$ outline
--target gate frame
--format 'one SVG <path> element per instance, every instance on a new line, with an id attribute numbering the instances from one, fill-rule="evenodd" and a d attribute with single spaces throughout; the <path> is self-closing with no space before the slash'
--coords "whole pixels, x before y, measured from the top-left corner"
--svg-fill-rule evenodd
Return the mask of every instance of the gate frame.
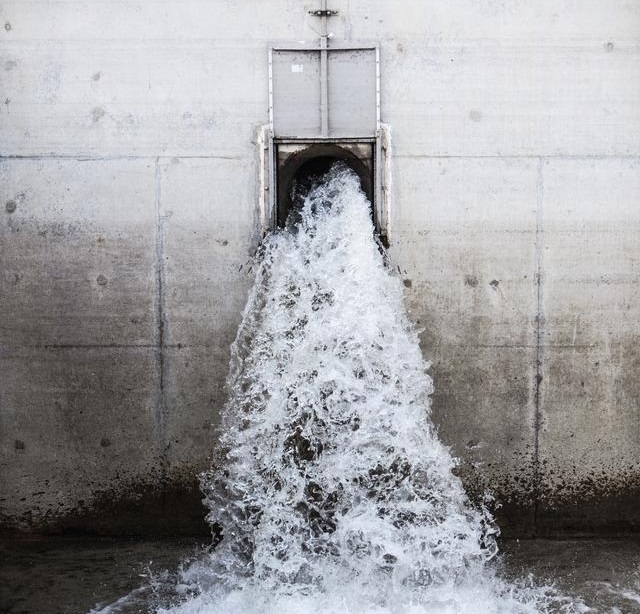
<path id="1" fill-rule="evenodd" d="M 275 45 L 269 48 L 268 54 L 269 82 L 269 124 L 259 127 L 257 138 L 259 165 L 259 191 L 258 195 L 260 228 L 262 237 L 270 230 L 277 227 L 277 149 L 280 144 L 308 146 L 319 143 L 340 145 L 350 143 L 373 144 L 374 162 L 373 200 L 372 205 L 376 232 L 386 246 L 389 241 L 390 219 L 389 213 L 391 175 L 390 152 L 391 138 L 390 127 L 381 122 L 380 49 L 378 45 L 370 45 L 341 43 L 328 49 L 327 46 L 302 44 Z M 327 56 L 331 51 L 375 51 L 376 79 L 376 124 L 375 133 L 367 137 L 328 137 L 328 123 L 327 94 L 328 89 Z M 273 81 L 273 51 L 316 51 L 321 54 L 321 130 L 324 134 L 313 137 L 279 137 L 274 134 Z"/>

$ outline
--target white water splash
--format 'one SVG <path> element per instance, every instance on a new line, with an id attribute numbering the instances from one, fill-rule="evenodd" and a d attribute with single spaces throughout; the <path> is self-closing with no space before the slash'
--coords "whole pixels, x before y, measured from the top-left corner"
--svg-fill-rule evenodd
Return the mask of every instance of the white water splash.
<path id="1" fill-rule="evenodd" d="M 429 396 L 433 387 L 414 331 L 405 314 L 400 282 L 388 272 L 374 240 L 368 205 L 354 173 L 339 165 L 305 197 L 294 228 L 269 236 L 262 248 L 255 281 L 233 349 L 229 399 L 222 427 L 222 453 L 203 483 L 210 512 L 207 520 L 223 528 L 223 540 L 212 553 L 183 573 L 183 591 L 198 592 L 165 614 L 295 614 L 318 612 L 325 614 L 482 614 L 587 611 L 548 590 L 501 580 L 488 562 L 496 555 L 496 529 L 488 511 L 471 506 L 458 479 L 451 472 L 455 462 L 436 437 L 429 416 Z"/>

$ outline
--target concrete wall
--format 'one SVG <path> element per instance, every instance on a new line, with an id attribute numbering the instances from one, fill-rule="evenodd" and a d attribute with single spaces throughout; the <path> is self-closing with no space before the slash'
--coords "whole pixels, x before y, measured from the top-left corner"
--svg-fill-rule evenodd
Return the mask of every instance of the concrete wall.
<path id="1" fill-rule="evenodd" d="M 198 531 L 202 525 L 194 474 L 209 465 L 231 343 L 250 282 L 246 264 L 257 243 L 257 127 L 267 121 L 267 48 L 272 43 L 314 39 L 318 23 L 306 12 L 318 4 L 296 0 L 92 0 L 5 0 L 0 8 L 0 511 L 4 528 L 121 531 Z M 392 257 L 403 273 L 411 315 L 420 327 L 435 381 L 434 417 L 442 437 L 461 459 L 460 472 L 471 492 L 491 487 L 502 504 L 501 516 L 507 532 L 624 530 L 640 526 L 640 48 L 640 4 L 626 0 L 449 0 L 331 0 L 340 13 L 329 25 L 336 39 L 376 41 L 382 46 L 382 117 L 393 129 Z"/>

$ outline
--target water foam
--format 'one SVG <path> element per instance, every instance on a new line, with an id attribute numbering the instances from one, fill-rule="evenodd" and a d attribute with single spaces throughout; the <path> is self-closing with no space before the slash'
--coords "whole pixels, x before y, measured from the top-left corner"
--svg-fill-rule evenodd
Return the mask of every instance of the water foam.
<path id="1" fill-rule="evenodd" d="M 180 606 L 157 611 L 178 614 L 256 613 L 405 614 L 576 612 L 585 610 L 549 590 L 501 580 L 489 562 L 495 557 L 497 528 L 486 509 L 470 505 L 459 479 L 452 474 L 454 459 L 436 437 L 429 413 L 432 384 L 414 331 L 404 311 L 401 282 L 388 271 L 375 241 L 368 204 L 355 175 L 344 166 L 337 166 L 305 195 L 289 229 L 269 236 L 260 250 L 255 280 L 235 342 L 229 380 L 230 399 L 224 411 L 217 467 L 202 479 L 211 523 L 222 528 L 222 540 L 213 552 L 183 572 L 182 589 L 190 594 Z"/>

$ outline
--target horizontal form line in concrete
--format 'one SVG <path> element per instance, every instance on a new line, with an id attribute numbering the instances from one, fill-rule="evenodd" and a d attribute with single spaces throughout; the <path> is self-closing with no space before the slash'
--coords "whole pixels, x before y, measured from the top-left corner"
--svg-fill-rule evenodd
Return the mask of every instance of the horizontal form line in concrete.
<path id="1" fill-rule="evenodd" d="M 245 160 L 247 155 L 207 155 L 175 154 L 141 155 L 122 155 L 100 156 L 80 154 L 69 154 L 42 153 L 38 154 L 0 154 L 0 160 L 40 160 L 55 159 L 79 161 L 144 160 L 198 159 L 211 160 Z M 466 154 L 456 155 L 444 155 L 394 154 L 394 159 L 477 159 L 552 160 L 631 160 L 640 159 L 640 153 L 636 154 L 612 154 L 608 155 L 594 154 L 577 155 L 573 154 L 512 154 L 470 155 Z"/>

